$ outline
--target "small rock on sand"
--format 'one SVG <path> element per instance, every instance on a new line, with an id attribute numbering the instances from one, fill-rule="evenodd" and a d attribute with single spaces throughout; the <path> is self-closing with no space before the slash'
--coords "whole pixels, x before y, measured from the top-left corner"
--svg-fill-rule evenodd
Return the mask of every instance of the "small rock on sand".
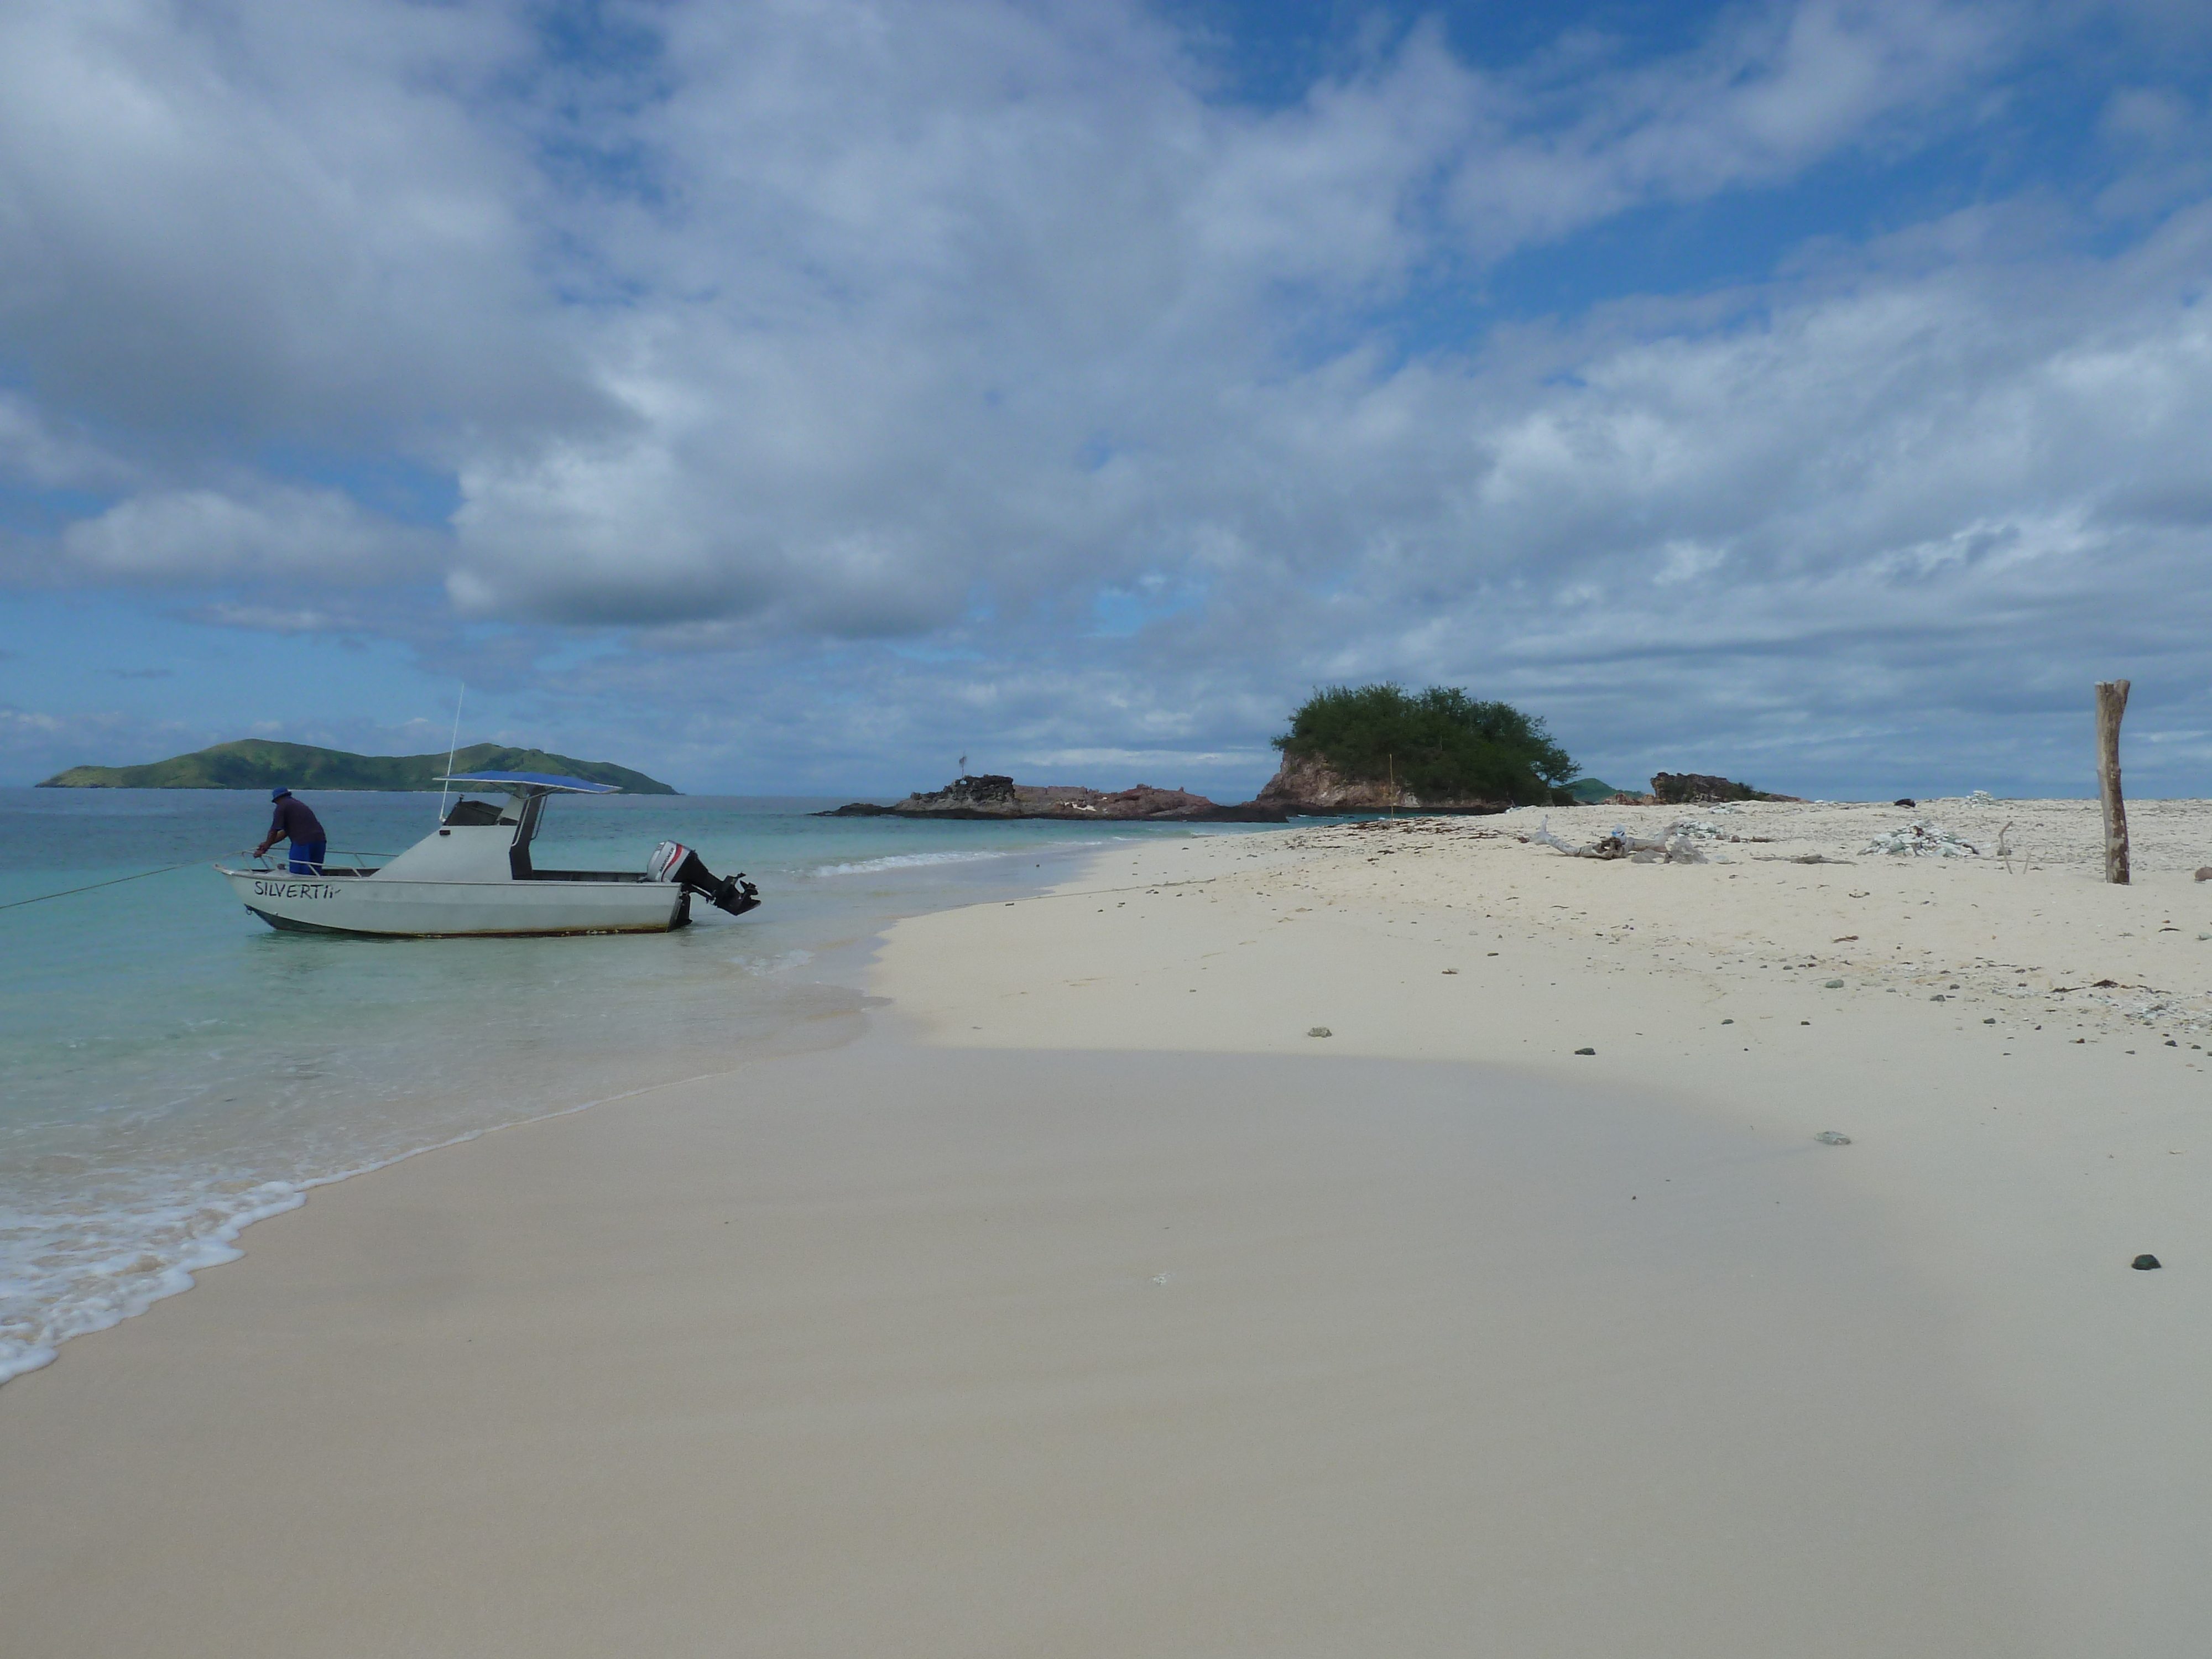
<path id="1" fill-rule="evenodd" d="M 1307 1036 L 1316 1038 L 1327 1038 L 1333 1035 L 1331 1029 L 1325 1026 L 1316 1026 L 1309 1029 Z"/>
<path id="2" fill-rule="evenodd" d="M 1594 1048 L 1584 1047 L 1574 1051 L 1577 1055 L 1594 1056 L 1596 1052 Z"/>
<path id="3" fill-rule="evenodd" d="M 1852 1144 L 1850 1137 L 1837 1131 L 1825 1131 L 1817 1134 L 1814 1139 L 1821 1143 L 1832 1146 L 1844 1146 Z"/>
<path id="4" fill-rule="evenodd" d="M 2154 1255 L 2143 1254 L 2135 1258 L 2131 1264 L 2132 1267 L 2137 1270 L 2151 1270 L 2161 1268 L 2162 1265 Z"/>

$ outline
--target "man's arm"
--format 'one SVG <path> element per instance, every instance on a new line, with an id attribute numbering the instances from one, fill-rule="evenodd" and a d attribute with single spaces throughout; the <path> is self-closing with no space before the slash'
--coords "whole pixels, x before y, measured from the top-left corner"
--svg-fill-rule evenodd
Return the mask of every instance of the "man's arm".
<path id="1" fill-rule="evenodd" d="M 274 814 L 269 832 L 260 845 L 254 849 L 254 857 L 262 856 L 283 834 L 283 814 L 280 805 Z"/>

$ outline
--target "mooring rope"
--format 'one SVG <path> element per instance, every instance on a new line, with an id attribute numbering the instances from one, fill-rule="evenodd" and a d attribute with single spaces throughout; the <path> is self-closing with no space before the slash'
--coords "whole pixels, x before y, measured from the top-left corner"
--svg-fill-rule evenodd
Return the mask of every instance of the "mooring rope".
<path id="1" fill-rule="evenodd" d="M 207 860 L 196 859 L 191 860 L 93 884 L 0 904 L 1 910 L 73 895 L 198 866 Z"/>

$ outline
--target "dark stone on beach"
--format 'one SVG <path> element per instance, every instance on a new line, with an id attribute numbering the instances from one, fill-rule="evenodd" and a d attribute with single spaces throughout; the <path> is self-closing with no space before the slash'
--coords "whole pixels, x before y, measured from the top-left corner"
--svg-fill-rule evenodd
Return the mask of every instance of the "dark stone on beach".
<path id="1" fill-rule="evenodd" d="M 2194 873 L 2193 879 L 2198 883 L 2212 880 L 2212 866 L 2199 867 Z"/>
<path id="2" fill-rule="evenodd" d="M 1019 819 L 1115 822 L 1201 822 L 1283 823 L 1287 817 L 1280 808 L 1253 803 L 1226 806 L 1182 790 L 1162 790 L 1146 784 L 1111 793 L 1075 786 L 1023 786 L 1004 775 L 965 775 L 938 791 L 910 794 L 904 801 L 889 805 L 858 801 L 814 815 L 830 817 L 893 816 L 937 820 L 996 821 Z"/>
<path id="3" fill-rule="evenodd" d="M 1577 1055 L 1594 1056 L 1596 1052 L 1594 1048 L 1581 1048 L 1574 1051 Z"/>
<path id="4" fill-rule="evenodd" d="M 1917 800 L 1912 798 L 1899 798 L 1892 804 L 1895 806 L 1904 808 L 1912 808 L 1917 805 Z"/>
<path id="5" fill-rule="evenodd" d="M 1329 1038 L 1333 1034 L 1330 1029 L 1325 1026 L 1317 1026 L 1308 1029 L 1307 1036 L 1313 1038 Z"/>
<path id="6" fill-rule="evenodd" d="M 1820 1133 L 1814 1137 L 1820 1143 L 1833 1146 L 1844 1146 L 1851 1144 L 1850 1137 L 1841 1133 L 1832 1130 Z"/>
<path id="7" fill-rule="evenodd" d="M 2134 1269 L 2146 1271 L 2161 1268 L 2162 1265 L 2154 1255 L 2143 1254 L 2136 1257 L 2130 1265 Z"/>

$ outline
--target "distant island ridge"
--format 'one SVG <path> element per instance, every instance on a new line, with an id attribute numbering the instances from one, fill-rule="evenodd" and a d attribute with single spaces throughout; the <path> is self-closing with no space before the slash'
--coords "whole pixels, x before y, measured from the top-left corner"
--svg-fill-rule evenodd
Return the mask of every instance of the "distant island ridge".
<path id="1" fill-rule="evenodd" d="M 856 801 L 817 816 L 985 820 L 1032 818 L 1098 821 L 1281 823 L 1291 817 L 1400 812 L 1487 816 L 1520 806 L 1785 799 L 1720 775 L 1656 774 L 1649 794 L 1624 791 L 1577 769 L 1538 717 L 1504 702 L 1472 698 L 1462 688 L 1431 686 L 1415 691 L 1386 684 L 1318 689 L 1292 715 L 1287 730 L 1271 741 L 1282 756 L 1277 772 L 1249 802 L 1224 805 L 1185 790 L 1139 785 L 1113 792 L 1073 785 L 1030 785 L 1000 774 L 971 775 L 894 803 Z M 627 768 L 542 751 L 479 743 L 447 756 L 374 757 L 263 739 L 242 739 L 140 767 L 71 767 L 38 787 L 63 787 L 430 791 L 447 770 L 556 773 L 640 793 L 676 794 L 674 787 Z"/>
<path id="2" fill-rule="evenodd" d="M 614 786 L 629 793 L 672 795 L 679 793 L 672 786 L 612 763 L 581 760 L 547 751 L 483 743 L 456 750 L 449 757 L 446 752 L 406 757 L 371 757 L 317 746 L 245 738 L 143 765 L 120 767 L 77 766 L 42 781 L 39 787 L 265 790 L 284 786 L 296 790 L 435 792 L 447 773 L 491 771 L 544 773 Z"/>

